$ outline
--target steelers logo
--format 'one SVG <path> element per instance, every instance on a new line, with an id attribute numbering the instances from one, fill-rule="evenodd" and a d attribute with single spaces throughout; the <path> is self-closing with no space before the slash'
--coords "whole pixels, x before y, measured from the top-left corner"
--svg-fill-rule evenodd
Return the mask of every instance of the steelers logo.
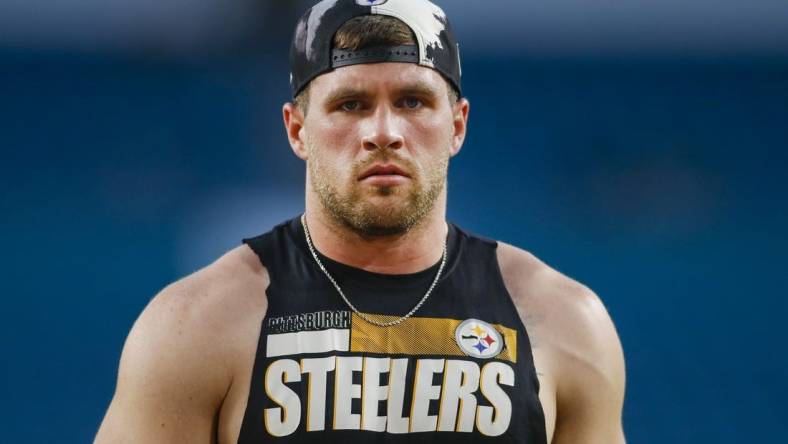
<path id="1" fill-rule="evenodd" d="M 472 357 L 485 359 L 495 357 L 502 351 L 504 343 L 501 334 L 492 326 L 486 322 L 475 319 L 467 319 L 458 326 L 455 332 L 456 342 L 464 353 Z"/>

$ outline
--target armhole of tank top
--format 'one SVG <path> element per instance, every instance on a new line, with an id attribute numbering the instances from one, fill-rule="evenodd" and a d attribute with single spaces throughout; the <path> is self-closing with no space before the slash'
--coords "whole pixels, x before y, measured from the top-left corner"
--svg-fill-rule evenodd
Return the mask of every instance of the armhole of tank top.
<path id="1" fill-rule="evenodd" d="M 245 397 L 245 404 L 238 433 L 237 444 L 254 441 L 254 434 L 249 429 L 250 425 L 254 420 L 250 406 L 260 403 L 258 398 L 262 395 L 255 388 L 255 382 L 261 383 L 258 378 L 261 373 L 261 366 L 265 360 L 265 350 L 262 349 L 265 331 L 265 326 L 270 306 L 268 300 L 268 291 L 272 284 L 271 273 L 263 258 L 262 250 L 262 240 L 257 238 L 251 238 L 247 239 L 242 239 L 242 243 L 246 245 L 254 252 L 268 276 L 268 285 L 260 291 L 262 291 L 261 297 L 266 297 L 266 312 L 260 321 L 255 344 L 254 357 L 251 368 L 249 370 L 249 390 Z"/>
<path id="2" fill-rule="evenodd" d="M 534 426 L 541 427 L 539 430 L 544 431 L 545 444 L 547 441 L 547 427 L 545 411 L 540 397 L 541 389 L 541 382 L 538 376 L 534 359 L 530 335 L 524 321 L 522 320 L 509 290 L 506 285 L 498 258 L 498 250 L 500 243 L 494 240 L 494 247 L 492 250 L 495 267 L 495 274 L 507 300 L 506 303 L 514 313 L 517 321 L 521 327 L 528 343 L 527 355 L 529 358 L 528 367 L 534 386 L 535 392 L 534 401 L 536 404 L 537 413 L 542 423 Z"/>
<path id="3" fill-rule="evenodd" d="M 541 383 L 538 378 L 532 351 L 531 337 L 525 324 L 521 317 L 516 305 L 504 279 L 498 258 L 498 249 L 500 245 L 498 241 L 494 241 L 495 245 L 493 249 L 493 258 L 495 266 L 495 272 L 498 282 L 504 293 L 507 305 L 512 310 L 516 317 L 516 319 L 525 335 L 528 343 L 528 348 L 527 352 L 530 359 L 529 367 L 533 374 L 538 394 L 541 388 Z"/>
<path id="4" fill-rule="evenodd" d="M 270 254 L 265 253 L 270 252 L 270 248 L 266 248 L 263 244 L 264 242 L 269 241 L 261 236 L 250 238 L 242 238 L 242 244 L 246 245 L 255 255 L 268 276 L 268 283 L 267 287 L 263 289 L 265 295 L 267 291 L 272 285 L 273 283 L 272 275 L 273 276 L 271 264 L 270 266 L 265 259 L 266 255 L 270 259 Z"/>
<path id="5" fill-rule="evenodd" d="M 267 276 L 268 283 L 265 287 L 260 289 L 260 297 L 265 298 L 265 313 L 262 317 L 259 327 L 257 342 L 255 349 L 255 365 L 261 351 L 262 340 L 265 330 L 265 326 L 270 310 L 270 302 L 269 291 L 274 285 L 273 275 L 271 272 L 271 268 L 265 263 L 263 251 L 264 247 L 260 244 L 264 241 L 261 239 L 244 239 L 243 243 L 247 245 L 256 255 Z M 253 247 L 252 243 L 258 244 Z"/>

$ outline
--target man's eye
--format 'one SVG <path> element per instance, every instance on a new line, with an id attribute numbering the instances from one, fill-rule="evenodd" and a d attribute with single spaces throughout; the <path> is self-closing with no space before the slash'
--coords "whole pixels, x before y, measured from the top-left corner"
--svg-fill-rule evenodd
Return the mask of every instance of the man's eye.
<path id="1" fill-rule="evenodd" d="M 414 109 L 420 107 L 422 103 L 420 99 L 413 97 L 409 97 L 404 99 L 404 104 L 407 108 Z"/>
<path id="2" fill-rule="evenodd" d="M 340 108 L 345 111 L 354 111 L 360 108 L 360 102 L 355 100 L 353 101 L 349 101 L 345 102 L 340 105 Z"/>

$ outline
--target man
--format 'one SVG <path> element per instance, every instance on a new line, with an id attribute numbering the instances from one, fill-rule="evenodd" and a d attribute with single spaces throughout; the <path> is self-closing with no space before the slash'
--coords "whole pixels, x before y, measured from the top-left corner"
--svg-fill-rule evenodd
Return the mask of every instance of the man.
<path id="1" fill-rule="evenodd" d="M 470 102 L 461 96 L 459 50 L 443 11 L 425 0 L 323 0 L 307 12 L 297 26 L 291 53 L 293 101 L 283 107 L 285 127 L 293 152 L 307 163 L 306 212 L 235 248 L 209 266 L 165 288 L 150 303 L 135 324 L 124 347 L 115 395 L 96 438 L 96 443 L 429 442 L 476 442 L 487 439 L 521 443 L 624 443 L 621 414 L 624 392 L 624 360 L 616 331 L 602 303 L 589 289 L 556 272 L 520 248 L 474 235 L 445 220 L 448 160 L 459 152 L 465 137 Z"/>

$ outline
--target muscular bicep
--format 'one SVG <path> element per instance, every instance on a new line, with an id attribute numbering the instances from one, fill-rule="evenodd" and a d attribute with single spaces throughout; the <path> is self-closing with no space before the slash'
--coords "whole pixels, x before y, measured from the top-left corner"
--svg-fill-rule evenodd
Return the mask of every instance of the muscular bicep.
<path id="1" fill-rule="evenodd" d="M 568 315 L 574 318 L 565 342 L 562 346 L 560 379 L 557 392 L 557 418 L 553 444 L 585 443 L 590 444 L 623 444 L 625 440 L 622 423 L 622 413 L 625 385 L 625 367 L 622 348 L 614 326 L 604 306 L 593 293 L 587 291 L 580 295 L 580 303 L 576 305 L 577 312 Z"/>
<path id="2" fill-rule="evenodd" d="M 214 441 L 217 411 L 228 382 L 221 356 L 215 353 L 210 335 L 200 328 L 201 317 L 199 304 L 190 295 L 182 293 L 176 288 L 163 291 L 151 302 L 134 325 L 123 349 L 115 394 L 95 440 L 96 444 L 119 443 L 210 443 Z"/>

